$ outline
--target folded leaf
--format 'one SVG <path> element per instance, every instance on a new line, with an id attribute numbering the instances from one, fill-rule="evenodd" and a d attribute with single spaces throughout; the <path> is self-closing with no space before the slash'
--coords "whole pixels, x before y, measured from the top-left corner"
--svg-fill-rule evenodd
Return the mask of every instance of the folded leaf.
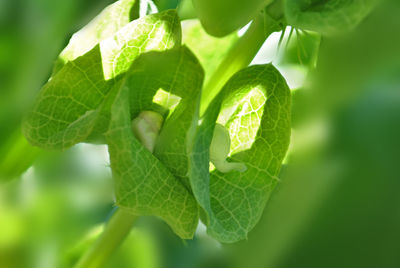
<path id="1" fill-rule="evenodd" d="M 23 131 L 30 143 L 48 149 L 63 149 L 85 140 L 91 133 L 94 128 L 105 129 L 97 126 L 98 115 L 102 113 L 102 104 L 105 98 L 130 67 L 135 58 L 141 54 L 149 51 L 170 49 L 181 43 L 181 33 L 179 20 L 175 11 L 171 10 L 138 19 L 126 25 L 109 38 L 102 41 L 88 52 L 72 61 L 66 63 L 42 88 L 31 112 L 24 122 Z"/>
<path id="2" fill-rule="evenodd" d="M 143 55 L 137 59 L 125 84 L 130 88 L 130 100 L 131 118 L 136 117 L 140 111 L 147 110 L 162 111 L 170 110 L 167 118 L 163 126 L 155 147 L 154 154 L 175 176 L 181 179 L 189 188 L 187 177 L 187 168 L 188 160 L 186 154 L 186 136 L 192 122 L 196 104 L 200 96 L 201 88 L 204 76 L 203 70 L 199 62 L 190 50 L 184 47 L 163 52 L 152 52 Z M 169 100 L 176 98 L 179 101 L 173 109 L 168 104 Z"/>
<path id="3" fill-rule="evenodd" d="M 73 60 L 89 51 L 100 42 L 114 35 L 119 30 L 131 21 L 138 18 L 138 6 L 139 0 L 120 0 L 108 6 L 96 17 L 83 28 L 74 34 L 65 49 L 61 53 L 55 65 L 54 72 L 55 73 L 67 62 Z"/>
<path id="4" fill-rule="evenodd" d="M 198 127 L 198 119 L 193 121 L 189 134 L 188 150 L 189 156 L 189 177 L 193 192 L 197 200 L 207 214 L 206 223 L 208 227 L 208 233 L 222 242 L 233 242 L 246 238 L 247 234 L 258 221 L 271 192 L 278 180 L 277 175 L 289 144 L 290 132 L 290 91 L 284 79 L 272 65 L 260 65 L 249 67 L 239 72 L 232 77 L 210 105 L 201 119 L 201 123 Z M 215 170 L 209 173 L 209 150 L 216 122 L 228 129 L 230 134 L 231 142 L 229 162 L 243 163 L 247 167 L 247 171 L 239 171 L 235 170 L 225 173 Z"/>
<path id="5" fill-rule="evenodd" d="M 112 170 L 115 181 L 115 188 L 118 206 L 125 208 L 137 215 L 155 215 L 164 219 L 180 237 L 187 239 L 193 237 L 198 221 L 198 216 L 199 212 L 196 200 L 186 187 L 149 151 L 134 137 L 131 126 L 131 117 L 129 99 L 129 86 L 122 86 L 112 106 L 110 126 L 109 130 L 106 135 L 110 156 Z M 134 80 L 134 76 L 127 79 L 127 85 Z M 142 94 L 153 94 L 143 90 Z M 149 87 L 150 92 L 152 88 L 150 84 Z M 134 87 L 130 90 L 137 90 Z"/>
<path id="6" fill-rule="evenodd" d="M 257 14 L 260 11 L 267 5 L 273 2 L 273 0 L 193 0 L 193 3 L 199 18 L 205 30 L 210 34 L 214 36 L 222 37 L 244 26 L 254 18 Z"/>
<path id="7" fill-rule="evenodd" d="M 314 31 L 329 35 L 341 33 L 341 32 L 352 29 L 360 23 L 369 13 L 378 1 L 376 0 L 355 0 L 351 1 L 347 0 L 301 0 L 297 1 L 286 1 L 285 6 L 285 13 L 288 24 L 297 28 Z"/>

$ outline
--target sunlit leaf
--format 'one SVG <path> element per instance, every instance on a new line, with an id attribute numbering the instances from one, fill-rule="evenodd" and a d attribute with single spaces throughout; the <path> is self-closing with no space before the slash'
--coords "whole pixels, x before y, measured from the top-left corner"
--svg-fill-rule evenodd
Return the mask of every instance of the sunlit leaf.
<path id="1" fill-rule="evenodd" d="M 191 124 L 192 107 L 187 105 L 192 101 L 185 98 L 198 96 L 203 74 L 199 63 L 190 52 L 185 47 L 163 53 L 150 53 L 138 59 L 140 68 L 132 70 L 132 75 L 127 78 L 125 86 L 121 87 L 112 107 L 110 128 L 106 135 L 116 187 L 117 204 L 137 215 L 156 215 L 162 217 L 181 238 L 192 238 L 198 222 L 198 206 L 194 197 L 181 181 L 172 174 L 182 172 L 177 166 L 170 173 L 171 161 L 177 161 L 185 168 L 185 162 L 180 159 L 185 156 L 184 148 L 186 132 L 185 126 Z M 131 111 L 147 110 L 153 108 L 152 99 L 160 87 L 167 92 L 181 96 L 183 101 L 165 123 L 161 137 L 164 146 L 156 150 L 155 156 L 142 145 L 134 136 L 131 127 Z M 156 156 L 170 159 L 165 165 Z M 158 74 L 157 79 L 150 79 L 154 74 Z M 166 141 L 163 137 L 164 132 L 166 136 Z M 138 100 L 135 96 L 142 96 Z M 158 66 L 153 63 L 158 62 Z"/>
<path id="2" fill-rule="evenodd" d="M 270 194 L 278 180 L 277 175 L 279 171 L 288 146 L 290 133 L 290 92 L 285 81 L 278 71 L 271 65 L 259 65 L 247 68 L 239 72 L 231 78 L 224 88 L 211 104 L 201 120 L 201 124 L 197 127 L 197 120 L 194 120 L 190 134 L 191 140 L 188 149 L 190 155 L 189 170 L 189 175 L 194 195 L 207 214 L 208 233 L 222 242 L 233 242 L 246 238 L 248 232 L 252 229 L 259 219 Z M 246 165 L 247 170 L 242 172 L 236 170 L 225 173 L 215 170 L 209 174 L 209 149 L 216 121 L 229 130 L 231 141 L 231 146 L 229 162 L 238 162 Z"/>
<path id="3" fill-rule="evenodd" d="M 120 0 L 105 8 L 104 10 L 87 25 L 79 31 L 74 34 L 69 42 L 69 43 L 61 53 L 54 67 L 54 73 L 60 70 L 65 63 L 85 54 L 100 42 L 114 35 L 119 30 L 131 21 L 138 18 L 138 6 L 139 0 Z"/>
<path id="4" fill-rule="evenodd" d="M 187 132 L 191 125 L 195 111 L 196 103 L 199 99 L 204 73 L 198 61 L 193 54 L 185 47 L 164 52 L 151 52 L 140 57 L 135 63 L 138 68 L 132 68 L 131 74 L 127 79 L 126 85 L 130 88 L 130 111 L 133 118 L 137 116 L 140 111 L 147 110 L 152 110 L 161 112 L 167 117 L 159 135 L 154 151 L 154 155 L 178 178 L 179 178 L 189 187 L 187 179 L 187 167 L 188 161 L 186 153 L 186 140 Z M 174 98 L 179 101 L 175 107 L 171 107 L 169 101 Z M 156 101 L 155 96 L 160 96 Z M 163 95 L 158 94 L 163 91 Z"/>
<path id="5" fill-rule="evenodd" d="M 34 105 L 33 110 L 28 116 L 24 125 L 24 133 L 28 140 L 34 145 L 49 149 L 62 149 L 83 141 L 88 137 L 97 124 L 96 120 L 102 109 L 103 100 L 118 81 L 130 67 L 135 58 L 143 52 L 168 49 L 180 44 L 180 25 L 175 11 L 166 11 L 161 13 L 147 16 L 136 20 L 128 24 L 111 37 L 102 41 L 83 56 L 69 62 L 44 85 Z"/>

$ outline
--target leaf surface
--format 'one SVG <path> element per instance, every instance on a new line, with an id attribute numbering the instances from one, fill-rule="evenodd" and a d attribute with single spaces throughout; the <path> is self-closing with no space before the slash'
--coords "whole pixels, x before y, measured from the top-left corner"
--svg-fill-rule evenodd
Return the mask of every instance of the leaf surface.
<path id="1" fill-rule="evenodd" d="M 63 149 L 85 140 L 91 133 L 94 128 L 105 129 L 97 126 L 97 119 L 99 114 L 104 113 L 101 107 L 105 98 L 130 67 L 135 58 L 148 51 L 163 50 L 175 47 L 181 43 L 181 33 L 179 21 L 176 12 L 171 10 L 138 19 L 126 25 L 109 38 L 102 41 L 88 52 L 72 61 L 66 63 L 42 88 L 31 112 L 25 121 L 23 128 L 25 136 L 32 144 L 48 149 Z"/>
<path id="2" fill-rule="evenodd" d="M 254 18 L 266 5 L 270 4 L 274 0 L 201 0 L 193 0 L 193 3 L 199 18 L 205 30 L 211 35 L 221 37 L 233 32 L 244 26 Z"/>
<path id="3" fill-rule="evenodd" d="M 290 133 L 290 91 L 284 79 L 272 65 L 260 65 L 249 67 L 239 72 L 232 77 L 207 109 L 198 127 L 198 121 L 194 120 L 189 135 L 192 141 L 188 143 L 189 161 L 189 177 L 193 192 L 197 200 L 207 214 L 205 221 L 208 226 L 208 233 L 221 242 L 234 242 L 246 238 L 247 234 L 259 220 L 270 193 L 278 181 L 277 176 L 279 171 L 289 143 Z M 229 162 L 237 162 L 244 163 L 248 169 L 244 172 L 232 171 L 225 173 L 215 170 L 209 173 L 209 150 L 216 121 L 230 131 L 231 144 Z"/>
<path id="4" fill-rule="evenodd" d="M 188 130 L 191 125 L 195 111 L 196 103 L 199 99 L 204 75 L 203 69 L 194 55 L 187 47 L 183 47 L 164 52 L 156 52 L 148 53 L 142 56 L 136 61 L 138 68 L 132 68 L 130 76 L 127 79 L 127 85 L 131 88 L 130 92 L 131 114 L 133 118 L 142 110 L 154 110 L 168 115 L 162 128 L 155 147 L 154 154 L 175 176 L 181 179 L 189 187 L 187 179 L 187 169 L 188 161 L 186 153 L 186 139 Z M 178 101 L 173 108 L 170 103 L 173 98 Z"/>
<path id="5" fill-rule="evenodd" d="M 162 217 L 181 238 L 192 238 L 198 222 L 199 213 L 198 204 L 188 188 L 175 175 L 183 174 L 182 169 L 187 170 L 187 159 L 185 153 L 185 144 L 186 132 L 190 125 L 193 115 L 191 102 L 199 95 L 203 78 L 203 72 L 195 56 L 185 47 L 163 52 L 150 52 L 139 57 L 135 66 L 118 94 L 112 107 L 110 128 L 106 135 L 107 142 L 109 146 L 111 165 L 116 185 L 117 205 L 128 209 L 133 213 L 139 215 L 156 215 Z M 161 108 L 153 102 L 154 97 L 159 89 L 165 92 L 176 95 L 181 97 L 181 101 L 172 114 L 168 117 L 160 134 L 161 146 L 157 147 L 154 155 L 150 152 L 134 137 L 131 127 L 131 118 L 144 110 L 156 110 Z M 174 166 L 175 162 L 179 166 Z"/>
<path id="6" fill-rule="evenodd" d="M 138 0 L 120 0 L 108 6 L 97 16 L 84 27 L 73 35 L 68 44 L 61 53 L 55 65 L 54 72 L 55 73 L 67 62 L 73 60 L 89 51 L 100 42 L 114 35 L 119 30 L 131 21 L 138 18 Z"/>
<path id="7" fill-rule="evenodd" d="M 351 1 L 345 0 L 301 0 L 299 1 L 286 1 L 285 6 L 285 13 L 288 24 L 298 28 L 314 31 L 329 35 L 336 34 L 353 29 L 355 27 L 368 15 L 377 2 L 377 0 L 355 0 Z"/>

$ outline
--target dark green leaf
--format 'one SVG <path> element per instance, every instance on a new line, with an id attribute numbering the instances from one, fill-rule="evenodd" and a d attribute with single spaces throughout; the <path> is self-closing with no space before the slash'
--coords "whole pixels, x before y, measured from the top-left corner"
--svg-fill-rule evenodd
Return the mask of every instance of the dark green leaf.
<path id="1" fill-rule="evenodd" d="M 244 26 L 254 18 L 264 7 L 273 2 L 273 0 L 197 0 L 193 0 L 193 3 L 199 18 L 205 30 L 211 35 L 221 37 L 226 35 Z"/>
<path id="2" fill-rule="evenodd" d="M 285 12 L 288 24 L 297 28 L 315 31 L 325 34 L 331 35 L 350 30 L 357 26 L 369 13 L 376 4 L 378 0 L 355 0 L 351 1 L 347 0 L 301 0 L 297 1 L 286 1 Z"/>

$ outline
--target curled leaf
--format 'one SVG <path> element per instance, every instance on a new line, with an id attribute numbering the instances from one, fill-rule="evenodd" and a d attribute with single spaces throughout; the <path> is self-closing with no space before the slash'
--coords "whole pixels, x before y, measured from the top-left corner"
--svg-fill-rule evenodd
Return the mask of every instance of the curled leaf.
<path id="1" fill-rule="evenodd" d="M 102 41 L 85 54 L 65 64 L 42 88 L 32 110 L 28 115 L 23 125 L 23 130 L 26 137 L 31 144 L 47 149 L 65 149 L 77 143 L 85 141 L 93 132 L 104 132 L 108 126 L 108 113 L 104 111 L 105 100 L 117 91 L 123 78 L 135 59 L 141 54 L 149 51 L 170 49 L 179 45 L 181 40 L 180 27 L 176 12 L 171 10 L 138 19 L 127 24 L 112 36 Z"/>
<path id="2" fill-rule="evenodd" d="M 83 55 L 89 51 L 100 42 L 112 36 L 131 21 L 138 18 L 138 14 L 139 0 L 120 0 L 109 5 L 97 16 L 84 27 L 73 35 L 67 46 L 65 48 L 61 53 L 55 65 L 53 74 L 57 72 L 66 62 L 71 61 Z"/>
<path id="3" fill-rule="evenodd" d="M 229 243 L 244 239 L 258 221 L 270 194 L 277 182 L 277 176 L 279 171 L 289 143 L 290 131 L 290 91 L 284 79 L 272 65 L 268 64 L 249 67 L 239 72 L 232 77 L 210 105 L 201 119 L 201 124 L 198 124 L 199 118 L 194 118 L 191 129 L 188 134 L 189 172 L 190 183 L 195 197 L 206 213 L 205 222 L 208 229 L 208 233 L 220 241 Z M 216 122 L 228 129 L 231 141 L 229 161 L 246 164 L 247 170 L 240 172 L 234 169 L 226 173 L 216 170 L 209 173 L 210 150 Z M 227 144 L 221 144 L 222 148 Z"/>
<path id="4" fill-rule="evenodd" d="M 111 106 L 111 113 L 110 128 L 106 135 L 115 185 L 117 204 L 137 215 L 153 215 L 158 216 L 165 220 L 178 235 L 183 238 L 192 238 L 198 222 L 199 212 L 199 207 L 187 184 L 180 175 L 187 171 L 187 158 L 185 148 L 187 128 L 190 126 L 193 115 L 193 107 L 199 95 L 204 74 L 199 63 L 192 53 L 185 47 L 180 47 L 162 52 L 151 52 L 143 54 L 136 60 Z M 145 149 L 146 140 L 142 144 L 132 133 L 131 118 L 139 118 L 140 122 L 146 123 L 145 129 L 151 126 L 150 135 L 152 146 L 155 138 L 154 154 Z M 160 121 L 165 117 L 163 126 L 158 137 L 154 135 L 158 128 Z M 149 114 L 156 121 L 150 124 L 143 122 L 148 120 Z M 149 131 L 145 131 L 141 134 L 147 135 Z M 167 100 L 173 98 L 173 103 Z M 176 105 L 175 99 L 180 99 Z M 160 110 L 164 115 L 159 114 Z"/>
<path id="5" fill-rule="evenodd" d="M 193 196 L 178 179 L 174 177 L 162 163 L 134 137 L 131 127 L 131 118 L 129 110 L 129 97 L 128 87 L 121 87 L 113 103 L 109 130 L 106 134 L 110 157 L 112 171 L 115 182 L 115 189 L 117 201 L 117 205 L 136 215 L 153 215 L 158 216 L 165 220 L 180 237 L 187 239 L 192 238 L 198 222 L 198 206 Z"/>

